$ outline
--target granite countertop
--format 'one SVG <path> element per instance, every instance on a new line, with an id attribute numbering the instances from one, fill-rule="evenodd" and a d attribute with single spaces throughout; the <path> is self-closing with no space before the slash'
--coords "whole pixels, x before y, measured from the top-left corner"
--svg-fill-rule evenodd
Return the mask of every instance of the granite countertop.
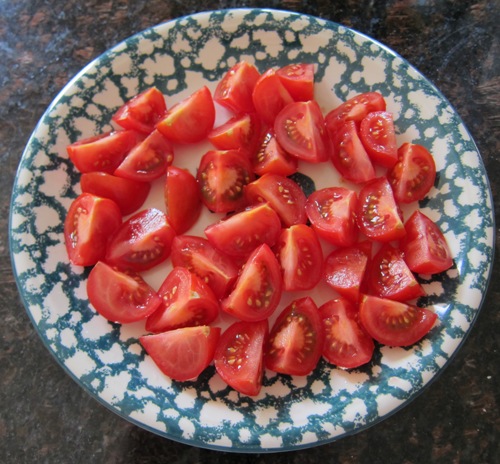
<path id="1" fill-rule="evenodd" d="M 271 7 L 310 14 L 351 27 L 380 41 L 403 56 L 437 86 L 457 110 L 477 143 L 490 179 L 497 223 L 499 219 L 500 167 L 500 4 L 494 0 L 455 1 L 435 0 L 399 0 L 363 1 L 353 0 L 255 1 L 79 0 L 17 0 L 16 2 L 0 1 L 0 137 L 1 141 L 0 198 L 0 314 L 1 323 L 0 380 L 0 463 L 97 463 L 204 462 L 219 463 L 234 462 L 311 463 L 321 461 L 347 463 L 500 463 L 500 390 L 499 386 L 500 304 L 500 263 L 496 261 L 489 290 L 474 328 L 454 359 L 437 380 L 410 404 L 374 427 L 327 445 L 288 453 L 237 456 L 233 454 L 200 449 L 162 438 L 125 421 L 94 400 L 64 372 L 41 342 L 22 305 L 12 272 L 8 244 L 8 220 L 11 189 L 19 160 L 30 135 L 45 109 L 68 81 L 91 60 L 122 40 L 150 26 L 193 12 L 230 7 Z"/>

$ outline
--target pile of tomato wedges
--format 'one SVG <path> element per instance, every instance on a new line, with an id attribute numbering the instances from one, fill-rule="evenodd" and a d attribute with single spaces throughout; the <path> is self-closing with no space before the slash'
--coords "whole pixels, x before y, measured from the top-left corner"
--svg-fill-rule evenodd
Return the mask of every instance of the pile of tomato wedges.
<path id="1" fill-rule="evenodd" d="M 70 158 L 80 172 L 82 193 L 71 205 L 64 226 L 67 251 L 72 264 L 91 267 L 87 282 L 88 297 L 95 310 L 111 321 L 124 324 L 144 319 L 147 332 L 139 341 L 164 373 L 177 381 L 194 380 L 212 361 L 224 382 L 244 395 L 258 395 L 266 368 L 281 374 L 308 375 L 322 357 L 337 367 L 354 368 L 370 362 L 377 342 L 395 347 L 415 344 L 431 330 L 438 316 L 432 311 L 414 304 L 425 293 L 415 274 L 439 274 L 452 266 L 451 253 L 440 228 L 417 208 L 409 218 L 402 218 L 401 205 L 421 201 L 435 184 L 436 168 L 432 155 L 422 145 L 407 143 L 397 146 L 394 123 L 383 96 L 375 91 L 357 95 L 324 114 L 314 96 L 314 64 L 298 63 L 260 73 L 254 65 L 241 61 L 226 72 L 213 93 L 204 86 L 168 109 L 164 95 L 153 86 L 126 102 L 111 118 L 116 130 L 74 142 L 66 148 Z M 332 163 L 344 181 L 306 194 L 293 176 L 304 163 Z M 201 154 L 196 173 L 177 167 L 174 152 L 177 146 L 209 140 L 213 148 Z M 331 287 L 332 298 L 318 307 L 311 296 L 297 298 L 284 308 L 279 305 L 285 292 L 313 290 L 321 281 Z M 142 208 L 153 182 L 163 182 L 166 208 Z M 205 207 L 221 215 L 198 236 L 188 234 Z M 152 288 L 140 274 L 162 264 L 168 271 L 159 289 Z M 231 116 L 216 127 L 216 104 L 227 109 Z M 233 321 L 224 331 L 213 322 L 223 313 Z M 331 251 L 325 253 L 322 244 L 328 243 Z"/>

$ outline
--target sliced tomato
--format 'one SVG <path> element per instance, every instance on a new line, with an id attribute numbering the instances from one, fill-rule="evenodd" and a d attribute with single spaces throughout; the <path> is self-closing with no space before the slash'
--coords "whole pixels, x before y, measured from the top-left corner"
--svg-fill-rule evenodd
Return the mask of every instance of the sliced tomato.
<path id="1" fill-rule="evenodd" d="M 194 380 L 211 364 L 220 335 L 221 329 L 218 327 L 200 326 L 182 328 L 162 333 L 143 336 L 139 338 L 140 343 L 161 371 L 173 380 L 182 381 Z"/>
<path id="2" fill-rule="evenodd" d="M 149 195 L 150 187 L 149 183 L 132 180 L 119 177 L 103 172 L 90 172 L 81 174 L 80 183 L 82 191 L 98 196 L 111 199 L 117 204 L 121 211 L 122 215 L 129 215 L 141 207 Z"/>
<path id="3" fill-rule="evenodd" d="M 351 302 L 343 297 L 325 302 L 319 309 L 322 318 L 323 328 L 325 336 L 322 355 L 331 363 L 342 368 L 356 368 L 369 362 L 372 358 L 375 346 L 373 339 L 362 327 L 359 322 L 358 308 Z"/>
<path id="4" fill-rule="evenodd" d="M 246 200 L 244 194 L 244 186 L 253 180 L 254 176 L 251 163 L 245 154 L 237 150 L 210 150 L 202 156 L 197 174 L 197 179 L 202 201 L 208 209 L 214 212 L 231 212 L 239 210 L 246 206 Z"/>
<path id="5" fill-rule="evenodd" d="M 166 105 L 164 95 L 156 87 L 152 87 L 140 93 L 122 105 L 112 117 L 112 120 L 125 129 L 133 129 L 148 134 L 154 130 L 156 124 L 164 115 L 166 111 Z"/>
<path id="6" fill-rule="evenodd" d="M 275 138 L 274 131 L 270 130 L 266 135 L 262 141 L 260 146 L 255 155 L 254 160 L 254 173 L 261 176 L 267 173 L 271 173 L 286 176 L 296 173 L 298 168 L 298 159 L 289 155 L 281 146 Z"/>
<path id="7" fill-rule="evenodd" d="M 230 257 L 226 255 L 211 245 L 207 239 L 201 237 L 184 235 L 180 235 L 175 237 L 172 244 L 171 258 L 173 266 L 181 266 L 186 268 L 191 272 L 197 275 L 211 288 L 218 299 L 221 299 L 228 294 L 237 278 L 239 268 Z"/>
<path id="8" fill-rule="evenodd" d="M 404 301 L 413 299 L 424 295 L 425 292 L 423 288 L 418 282 L 404 260 L 403 252 L 399 248 L 393 247 L 390 243 L 385 243 L 374 256 L 370 266 L 369 275 L 369 288 L 374 295 L 384 298 L 388 298 L 399 301 Z"/>
<path id="9" fill-rule="evenodd" d="M 360 320 L 364 328 L 374 339 L 383 344 L 391 346 L 407 346 L 412 345 L 420 340 L 427 335 L 434 325 L 437 319 L 437 315 L 429 309 L 374 296 L 364 295 L 361 299 L 359 312 L 360 316 Z"/>
<path id="10" fill-rule="evenodd" d="M 257 81 L 260 77 L 260 74 L 255 66 L 245 61 L 241 61 L 229 69 L 218 84 L 214 93 L 214 101 L 222 106 L 231 110 L 236 114 L 245 113 L 251 113 L 255 111 L 252 96 L 253 90 Z"/>
<path id="11" fill-rule="evenodd" d="M 167 168 L 167 173 L 164 184 L 164 196 L 169 222 L 175 230 L 177 234 L 182 234 L 189 230 L 196 222 L 200 215 L 202 207 L 198 186 L 196 179 L 188 170 L 172 166 Z"/>
<path id="12" fill-rule="evenodd" d="M 215 108 L 211 93 L 208 87 L 204 86 L 186 98 L 169 109 L 166 113 L 163 119 L 158 122 L 156 128 L 166 137 L 172 142 L 183 143 L 196 143 L 206 138 L 208 134 L 213 128 L 215 120 Z"/>
<path id="13" fill-rule="evenodd" d="M 287 227 L 297 224 L 306 224 L 307 218 L 305 211 L 306 196 L 298 184 L 290 178 L 275 174 L 268 173 L 245 186 L 244 189 L 246 200 L 249 205 L 266 202 L 277 212 L 284 226 Z"/>
<path id="14" fill-rule="evenodd" d="M 201 278 L 182 267 L 174 267 L 159 288 L 158 293 L 162 300 L 162 305 L 152 314 L 148 318 L 146 324 L 146 330 L 157 333 L 184 327 L 209 325 L 217 316 L 219 311 L 219 303 L 211 289 Z"/>
<path id="15" fill-rule="evenodd" d="M 119 130 L 105 133 L 79 140 L 67 146 L 67 152 L 71 161 L 81 173 L 96 171 L 106 172 L 112 174 L 132 148 L 140 141 L 144 138 L 144 135 L 134 130 Z"/>
<path id="16" fill-rule="evenodd" d="M 257 321 L 266 319 L 271 316 L 279 304 L 283 287 L 280 264 L 271 249 L 267 244 L 262 244 L 254 250 L 246 262 L 237 280 L 234 288 L 227 298 L 221 302 L 221 306 L 224 311 L 244 321 Z"/>
<path id="17" fill-rule="evenodd" d="M 175 231 L 169 223 L 166 214 L 155 208 L 149 208 L 136 213 L 123 223 L 110 242 L 106 252 L 105 261 L 110 264 L 124 270 L 133 270 L 139 272 L 147 270 L 166 260 L 170 254 L 172 241 L 175 235 Z"/>
<path id="18" fill-rule="evenodd" d="M 353 245 L 357 241 L 358 232 L 355 215 L 355 210 L 357 203 L 357 195 L 355 191 L 342 187 L 328 187 L 316 191 L 310 194 L 306 201 L 305 211 L 311 223 L 311 225 L 318 235 L 333 244 L 344 247 Z"/>
<path id="19" fill-rule="evenodd" d="M 302 160 L 313 163 L 320 163 L 328 160 L 330 148 L 329 143 L 329 138 L 325 128 L 324 119 L 320 107 L 316 101 L 311 100 L 306 102 L 294 102 L 287 105 L 277 114 L 274 123 L 274 128 L 277 140 L 287 153 Z"/>
<path id="20" fill-rule="evenodd" d="M 341 125 L 332 137 L 332 146 L 331 159 L 333 164 L 340 174 L 347 180 L 360 184 L 373 179 L 376 175 L 374 166 L 360 139 L 358 130 L 354 121 L 348 121 Z"/>
<path id="21" fill-rule="evenodd" d="M 364 279 L 372 251 L 372 242 L 366 240 L 350 247 L 343 248 L 339 248 L 331 252 L 325 259 L 324 272 L 324 278 L 327 284 L 335 290 L 341 295 L 354 303 L 358 303 L 360 294 L 363 288 Z"/>
<path id="22" fill-rule="evenodd" d="M 394 196 L 399 203 L 408 203 L 421 200 L 427 195 L 434 184 L 436 175 L 436 168 L 433 156 L 426 148 L 419 144 L 405 143 L 398 149 L 398 161 L 388 173 L 388 178 L 394 192 Z"/>
<path id="23" fill-rule="evenodd" d="M 129 323 L 138 321 L 146 318 L 155 311 L 161 304 L 161 299 L 152 287 L 147 284 L 140 275 L 132 272 L 126 273 L 113 268 L 99 260 L 90 272 L 87 281 L 87 294 L 90 302 L 97 312 L 110 321 L 118 323 Z"/>
<path id="24" fill-rule="evenodd" d="M 384 111 L 374 111 L 366 115 L 361 122 L 360 127 L 360 136 L 362 143 L 373 162 L 385 167 L 390 168 L 394 166 L 398 159 L 397 150 L 397 142 L 393 117 L 391 113 Z"/>
<path id="25" fill-rule="evenodd" d="M 434 274 L 446 271 L 453 265 L 453 260 L 451 252 L 447 242 L 441 230 L 435 222 L 421 212 L 417 210 L 412 215 L 405 224 L 406 236 L 402 243 L 402 248 L 406 262 L 411 271 L 426 274 Z"/>
<path id="26" fill-rule="evenodd" d="M 386 103 L 384 98 L 379 92 L 367 92 L 365 93 L 359 94 L 349 99 L 325 115 L 325 121 L 328 131 L 333 135 L 337 132 L 340 126 L 347 121 L 353 121 L 360 125 L 361 122 L 368 113 L 376 111 L 386 111 Z"/>
<path id="27" fill-rule="evenodd" d="M 320 280 L 322 275 L 323 255 L 322 249 L 320 243 L 314 230 L 305 224 L 297 224 L 283 230 L 277 244 L 274 249 L 281 266 L 283 277 L 284 290 L 291 291 L 296 291 L 309 290 L 315 287 Z"/>
<path id="28" fill-rule="evenodd" d="M 406 233 L 399 208 L 395 200 L 390 184 L 386 177 L 379 177 L 365 184 L 359 193 L 356 211 L 357 222 L 360 230 L 364 234 L 375 241 L 386 242 L 400 239 L 404 237 Z"/>
<path id="29" fill-rule="evenodd" d="M 268 203 L 262 203 L 235 214 L 216 223 L 208 226 L 205 230 L 205 234 L 210 243 L 215 247 L 230 256 L 238 258 L 246 258 L 260 245 L 265 243 L 271 247 L 275 245 L 279 237 L 281 230 L 281 222 L 279 216 Z"/>
<path id="30" fill-rule="evenodd" d="M 268 334 L 268 324 L 267 320 L 255 322 L 238 321 L 229 326 L 222 334 L 217 345 L 214 357 L 215 370 L 227 384 L 243 395 L 254 396 L 258 395 L 261 390 L 264 370 L 263 363 L 263 355 L 264 347 Z"/>
<path id="31" fill-rule="evenodd" d="M 113 173 L 117 176 L 139 181 L 150 182 L 164 175 L 168 166 L 172 164 L 174 157 L 174 151 L 170 142 L 158 131 L 154 130 L 142 141 L 132 148 L 125 158 L 116 169 Z"/>
<path id="32" fill-rule="evenodd" d="M 73 264 L 81 266 L 91 266 L 104 258 L 110 238 L 120 227 L 122 223 L 122 215 L 119 207 L 113 200 L 99 197 L 89 193 L 82 193 L 71 204 L 64 222 L 64 232 L 65 244 L 69 259 Z"/>
<path id="33" fill-rule="evenodd" d="M 257 113 L 263 122 L 272 126 L 277 115 L 286 105 L 293 102 L 293 99 L 277 74 L 275 69 L 271 68 L 261 75 L 259 79 L 256 83 L 252 95 L 253 103 Z"/>
<path id="34" fill-rule="evenodd" d="M 291 96 L 296 101 L 308 101 L 314 99 L 314 64 L 310 63 L 293 63 L 279 68 L 276 73 Z"/>
<path id="35" fill-rule="evenodd" d="M 275 372 L 291 375 L 307 375 L 315 368 L 321 356 L 323 348 L 324 336 L 320 314 L 316 305 L 310 297 L 306 297 L 295 300 L 280 313 L 270 332 L 269 338 L 265 354 L 265 364 L 267 368 Z"/>

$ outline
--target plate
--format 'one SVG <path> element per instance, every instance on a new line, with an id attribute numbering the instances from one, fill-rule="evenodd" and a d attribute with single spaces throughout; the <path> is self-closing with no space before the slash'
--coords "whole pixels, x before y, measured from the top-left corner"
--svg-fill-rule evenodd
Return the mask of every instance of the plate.
<path id="1" fill-rule="evenodd" d="M 323 444 L 370 427 L 406 405 L 428 385 L 450 361 L 470 331 L 480 309 L 488 285 L 492 264 L 494 232 L 491 192 L 482 161 L 475 144 L 457 113 L 439 91 L 406 61 L 386 47 L 351 29 L 314 17 L 276 10 L 238 9 L 199 13 L 164 23 L 140 33 L 115 46 L 87 66 L 63 89 L 39 121 L 22 156 L 13 189 L 10 218 L 10 249 L 18 287 L 28 313 L 44 344 L 66 371 L 96 399 L 127 420 L 164 437 L 196 446 L 226 451 L 259 452 L 293 450 Z M 398 143 L 411 141 L 425 145 L 434 154 L 439 176 L 435 187 L 419 207 L 439 224 L 452 248 L 455 266 L 445 274 L 421 280 L 429 295 L 420 302 L 433 308 L 439 314 L 439 323 L 423 341 L 408 349 L 378 347 L 373 362 L 357 370 L 340 370 L 321 360 L 317 369 L 308 377 L 291 377 L 267 372 L 261 394 L 253 398 L 241 396 L 224 384 L 211 366 L 194 382 L 176 383 L 163 376 L 138 344 L 138 336 L 145 333 L 143 322 L 123 326 L 107 322 L 88 305 L 85 287 L 88 270 L 68 264 L 63 239 L 63 220 L 70 204 L 79 193 L 78 174 L 67 158 L 65 147 L 77 139 L 111 129 L 110 116 L 126 100 L 153 84 L 163 91 L 170 106 L 205 84 L 212 90 L 225 71 L 240 59 L 255 63 L 260 71 L 292 62 L 316 62 L 316 93 L 324 112 L 357 93 L 375 89 L 383 94 L 396 120 Z M 202 153 L 206 146 L 179 147 L 175 161 L 195 168 L 183 151 Z M 331 182 L 327 168 L 310 172 L 318 187 Z M 156 185 L 148 201 L 155 205 L 161 195 L 161 187 Z M 146 277 L 155 284 L 165 276 L 155 271 Z"/>

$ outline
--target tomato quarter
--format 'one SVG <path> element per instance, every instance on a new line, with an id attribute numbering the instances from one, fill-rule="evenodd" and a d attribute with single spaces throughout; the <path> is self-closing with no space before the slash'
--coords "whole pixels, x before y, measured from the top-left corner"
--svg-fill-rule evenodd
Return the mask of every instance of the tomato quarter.
<path id="1" fill-rule="evenodd" d="M 398 158 L 397 149 L 397 143 L 393 118 L 391 113 L 383 111 L 376 111 L 367 114 L 361 122 L 359 135 L 366 150 L 372 161 L 384 167 L 391 168 L 396 163 Z"/>

